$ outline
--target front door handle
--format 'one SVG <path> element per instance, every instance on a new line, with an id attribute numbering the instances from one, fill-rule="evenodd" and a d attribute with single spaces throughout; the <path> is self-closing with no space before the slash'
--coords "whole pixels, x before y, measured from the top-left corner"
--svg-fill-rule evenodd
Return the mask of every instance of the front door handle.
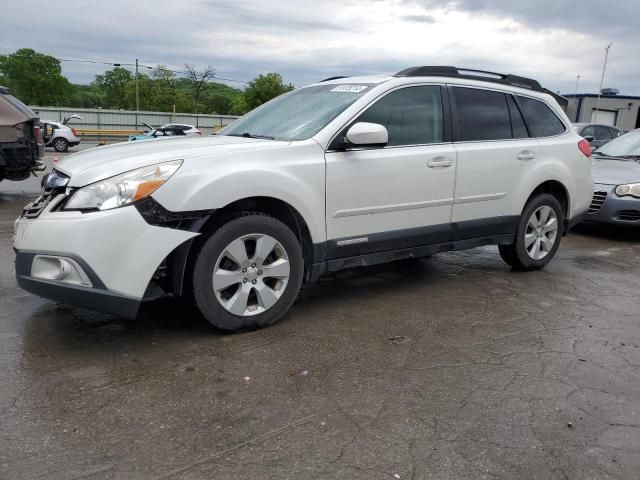
<path id="1" fill-rule="evenodd" d="M 535 152 L 530 150 L 523 150 L 525 151 L 521 151 L 517 156 L 517 159 L 522 160 L 531 160 L 535 158 Z"/>
<path id="2" fill-rule="evenodd" d="M 439 156 L 433 158 L 427 162 L 427 166 L 430 168 L 437 168 L 439 167 L 444 168 L 452 166 L 453 162 L 451 159 L 445 157 Z"/>

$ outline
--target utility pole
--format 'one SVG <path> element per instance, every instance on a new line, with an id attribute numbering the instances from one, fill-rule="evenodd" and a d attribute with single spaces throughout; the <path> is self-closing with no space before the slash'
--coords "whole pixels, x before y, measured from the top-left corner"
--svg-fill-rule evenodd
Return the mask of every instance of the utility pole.
<path id="1" fill-rule="evenodd" d="M 139 100 L 139 94 L 138 77 L 139 77 L 138 70 L 139 72 L 138 63 L 139 63 L 137 58 L 136 57 L 135 64 L 135 87 L 136 109 L 136 128 L 137 130 L 138 122 Z"/>
<path id="2" fill-rule="evenodd" d="M 577 96 L 578 86 L 581 75 L 577 74 L 574 94 L 574 98 L 573 99 L 575 103 L 576 108 L 575 115 L 575 121 L 577 122 L 579 121 L 578 116 L 579 111 L 580 101 Z"/>
<path id="3" fill-rule="evenodd" d="M 594 121 L 598 122 L 598 114 L 600 103 L 601 95 L 607 62 L 609 50 L 613 43 L 609 43 L 605 49 L 605 56 L 600 83 L 597 100 L 595 112 L 595 116 Z"/>

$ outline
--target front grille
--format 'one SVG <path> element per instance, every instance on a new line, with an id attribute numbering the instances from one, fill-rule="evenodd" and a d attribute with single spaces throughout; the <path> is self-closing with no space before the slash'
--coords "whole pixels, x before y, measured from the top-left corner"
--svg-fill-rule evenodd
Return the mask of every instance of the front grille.
<path id="1" fill-rule="evenodd" d="M 54 198 L 59 195 L 65 193 L 69 178 L 68 176 L 59 172 L 54 169 L 52 172 L 42 178 L 42 194 L 37 199 L 26 206 L 23 211 L 22 216 L 26 218 L 34 218 L 38 217 Z"/>
<path id="2" fill-rule="evenodd" d="M 588 214 L 594 214 L 598 212 L 601 208 L 607 196 L 607 191 L 595 191 L 593 197 L 592 202 L 588 210 Z"/>
<path id="3" fill-rule="evenodd" d="M 618 212 L 616 217 L 618 220 L 627 221 L 640 221 L 640 211 L 636 210 L 623 210 Z"/>
<path id="4" fill-rule="evenodd" d="M 54 196 L 51 192 L 48 194 L 44 194 L 39 197 L 34 201 L 25 206 L 22 216 L 26 218 L 37 218 L 44 209 L 50 202 Z"/>

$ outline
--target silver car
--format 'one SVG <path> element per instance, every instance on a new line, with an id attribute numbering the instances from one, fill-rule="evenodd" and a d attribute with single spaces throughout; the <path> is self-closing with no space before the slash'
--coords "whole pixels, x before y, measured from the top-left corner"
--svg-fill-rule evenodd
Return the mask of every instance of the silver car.
<path id="1" fill-rule="evenodd" d="M 588 141 L 592 149 L 593 150 L 598 149 L 613 139 L 617 138 L 624 133 L 621 129 L 613 126 L 588 123 L 575 123 L 573 126 L 577 133 Z"/>
<path id="2" fill-rule="evenodd" d="M 584 221 L 591 223 L 605 223 L 640 226 L 640 129 L 635 129 L 611 141 L 593 152 L 592 159 L 593 163 L 592 172 L 594 183 L 594 198 Z"/>

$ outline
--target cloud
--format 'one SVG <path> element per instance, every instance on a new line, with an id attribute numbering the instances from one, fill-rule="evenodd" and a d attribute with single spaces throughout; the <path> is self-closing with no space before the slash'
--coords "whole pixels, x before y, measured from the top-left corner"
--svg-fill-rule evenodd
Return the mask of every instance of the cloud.
<path id="1" fill-rule="evenodd" d="M 607 34 L 616 37 L 626 37 L 629 32 L 637 31 L 637 22 L 640 15 L 640 2 L 633 0 L 620 0 L 615 2 L 607 3 L 600 0 L 582 0 L 578 2 L 563 0 L 473 0 L 405 0 L 408 5 L 424 5 L 426 10 L 444 7 L 453 10 L 488 14 L 494 16 L 512 18 L 530 26 L 541 28 L 557 27 L 583 33 L 607 30 Z"/>
<path id="2" fill-rule="evenodd" d="M 435 23 L 435 19 L 433 16 L 425 14 L 415 14 L 411 15 L 404 15 L 400 18 L 403 20 L 411 22 L 430 23 Z"/>
<path id="3" fill-rule="evenodd" d="M 113 0 L 93 4 L 90 9 L 81 0 L 66 0 L 64 9 L 50 9 L 50 2 L 35 0 L 28 3 L 11 2 L 4 6 L 0 24 L 0 50 L 5 53 L 26 46 L 62 58 L 99 60 L 108 62 L 133 63 L 137 57 L 147 65 L 163 64 L 180 71 L 184 64 L 213 65 L 221 77 L 249 80 L 261 73 L 274 71 L 282 73 L 286 81 L 301 85 L 334 75 L 393 73 L 412 65 L 454 65 L 535 77 L 550 89 L 573 93 L 577 73 L 581 75 L 581 90 L 597 91 L 605 44 L 614 41 L 605 85 L 619 88 L 623 93 L 640 94 L 636 80 L 640 74 L 640 66 L 635 64 L 635 22 L 640 16 L 637 0 L 621 0 L 606 9 L 593 0 L 585 0 L 577 6 L 562 0 L 541 0 L 537 2 L 517 0 L 324 0 L 320 2 L 313 0 L 245 0 L 137 1 Z M 63 71 L 72 81 L 86 83 L 107 67 L 68 62 L 63 64 Z M 29 18 L 29 23 L 15 22 L 14 18 Z M 48 14 L 33 16 L 34 11 Z"/>

